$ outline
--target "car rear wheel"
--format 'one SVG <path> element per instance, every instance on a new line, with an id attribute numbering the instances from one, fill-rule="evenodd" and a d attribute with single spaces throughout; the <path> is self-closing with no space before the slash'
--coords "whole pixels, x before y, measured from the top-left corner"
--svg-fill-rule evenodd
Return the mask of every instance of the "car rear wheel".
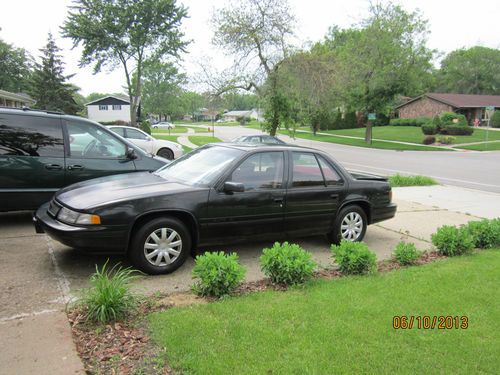
<path id="1" fill-rule="evenodd" d="M 366 232 L 368 223 L 366 214 L 362 208 L 356 205 L 351 205 L 343 208 L 336 217 L 333 230 L 329 235 L 329 239 L 334 243 L 338 244 L 341 240 L 345 240 L 355 242 L 362 241 Z"/>
<path id="2" fill-rule="evenodd" d="M 172 151 L 170 149 L 166 148 L 161 148 L 157 153 L 157 155 L 167 159 L 169 160 L 173 160 L 174 159 L 174 155 Z"/>
<path id="3" fill-rule="evenodd" d="M 141 270 L 149 274 L 165 274 L 173 272 L 183 264 L 191 250 L 191 239 L 189 231 L 183 223 L 175 218 L 167 217 L 154 219 L 142 225 L 136 232 L 133 238 L 130 251 L 130 257 L 135 266 Z"/>

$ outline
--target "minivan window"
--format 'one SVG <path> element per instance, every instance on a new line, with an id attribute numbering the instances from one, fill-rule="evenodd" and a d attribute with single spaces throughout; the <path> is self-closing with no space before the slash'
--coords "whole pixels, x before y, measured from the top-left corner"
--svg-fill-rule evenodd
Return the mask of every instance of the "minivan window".
<path id="1" fill-rule="evenodd" d="M 64 157 L 64 144 L 60 119 L 55 118 L 21 115 L 13 115 L 1 113 L 0 116 L 0 155 L 34 156 L 35 157 Z"/>
<path id="2" fill-rule="evenodd" d="M 126 146 L 116 138 L 98 127 L 91 124 L 71 120 L 67 122 L 67 128 L 70 145 L 69 143 L 71 157 L 77 158 L 102 159 L 125 158 Z"/>

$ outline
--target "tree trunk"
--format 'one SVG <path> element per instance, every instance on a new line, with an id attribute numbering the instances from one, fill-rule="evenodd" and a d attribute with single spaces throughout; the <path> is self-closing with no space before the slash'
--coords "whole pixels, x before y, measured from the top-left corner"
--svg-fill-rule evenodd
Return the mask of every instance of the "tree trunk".
<path id="1" fill-rule="evenodd" d="M 372 142 L 372 121 L 370 120 L 368 120 L 366 125 L 365 138 L 365 143 L 370 144 L 371 146 Z"/>

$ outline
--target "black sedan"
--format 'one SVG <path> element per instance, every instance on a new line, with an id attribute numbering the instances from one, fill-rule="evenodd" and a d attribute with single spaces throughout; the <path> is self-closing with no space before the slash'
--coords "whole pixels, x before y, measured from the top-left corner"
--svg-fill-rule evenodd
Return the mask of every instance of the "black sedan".
<path id="1" fill-rule="evenodd" d="M 367 225 L 393 217 L 397 206 L 391 202 L 391 189 L 385 178 L 360 175 L 353 176 L 322 151 L 288 145 L 212 144 L 197 149 L 154 172 L 133 173 L 100 178 L 75 184 L 58 191 L 52 201 L 41 206 L 34 216 L 35 227 L 68 246 L 96 252 L 114 252 L 128 254 L 137 267 L 150 274 L 169 273 L 181 266 L 191 252 L 205 246 L 266 239 L 271 240 L 289 237 L 327 234 L 333 243 L 341 240 L 360 241 L 365 234 Z"/>

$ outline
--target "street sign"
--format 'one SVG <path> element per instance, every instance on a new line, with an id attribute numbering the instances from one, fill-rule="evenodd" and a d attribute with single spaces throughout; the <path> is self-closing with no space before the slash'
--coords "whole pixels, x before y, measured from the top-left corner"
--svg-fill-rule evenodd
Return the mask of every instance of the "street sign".
<path id="1" fill-rule="evenodd" d="M 376 118 L 376 113 L 369 113 L 368 116 L 368 120 L 375 120 Z"/>
<path id="2" fill-rule="evenodd" d="M 488 111 L 494 111 L 495 109 L 495 107 L 493 106 L 486 106 L 485 110 L 486 109 Z"/>

